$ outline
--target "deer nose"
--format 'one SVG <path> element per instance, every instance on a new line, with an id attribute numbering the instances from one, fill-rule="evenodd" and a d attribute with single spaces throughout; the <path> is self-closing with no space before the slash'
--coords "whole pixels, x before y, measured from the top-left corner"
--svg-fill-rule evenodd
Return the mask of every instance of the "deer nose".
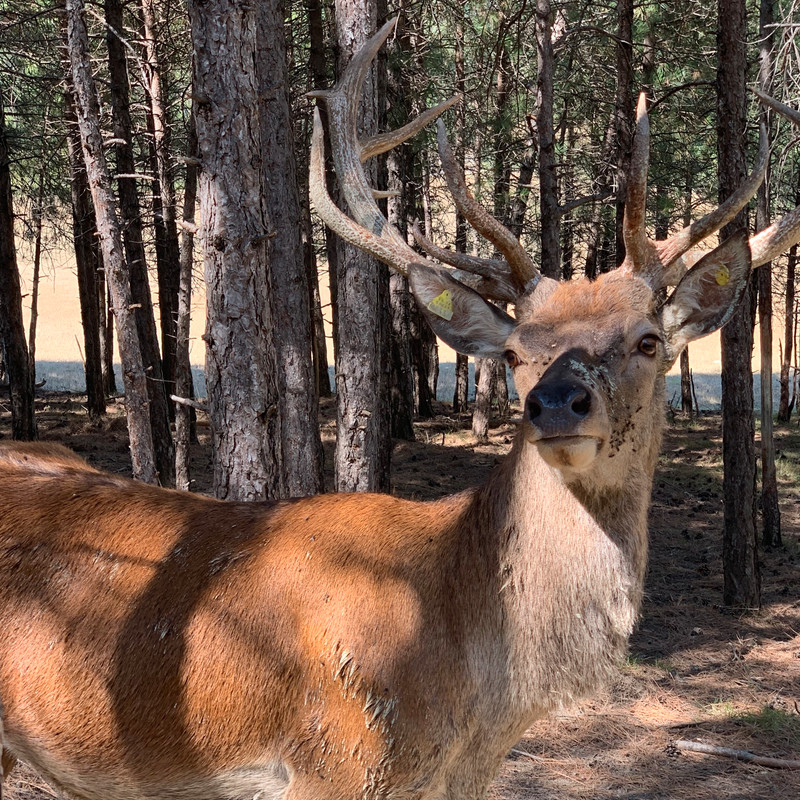
<path id="1" fill-rule="evenodd" d="M 543 436 L 571 435 L 573 427 L 583 421 L 590 413 L 592 409 L 591 393 L 588 388 L 575 381 L 563 380 L 558 381 L 540 382 L 528 394 L 526 402 L 526 411 L 528 419 L 534 427 L 540 430 Z"/>

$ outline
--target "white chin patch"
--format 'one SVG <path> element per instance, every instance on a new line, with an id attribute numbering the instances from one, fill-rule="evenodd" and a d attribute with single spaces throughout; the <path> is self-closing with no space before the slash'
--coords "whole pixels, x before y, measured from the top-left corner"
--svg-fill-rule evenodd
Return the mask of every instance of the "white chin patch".
<path id="1" fill-rule="evenodd" d="M 599 440 L 594 437 L 586 436 L 570 436 L 540 439 L 535 442 L 540 454 L 547 464 L 554 468 L 561 470 L 566 469 L 576 471 L 586 470 L 596 458 L 599 448 Z"/>

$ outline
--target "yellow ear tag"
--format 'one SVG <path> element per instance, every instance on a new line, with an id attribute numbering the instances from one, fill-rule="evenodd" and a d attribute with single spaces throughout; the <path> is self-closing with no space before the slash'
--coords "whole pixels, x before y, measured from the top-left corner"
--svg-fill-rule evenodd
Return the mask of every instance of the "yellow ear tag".
<path id="1" fill-rule="evenodd" d="M 716 283 L 720 286 L 726 286 L 730 281 L 730 272 L 726 265 L 721 265 L 717 270 L 714 275 Z"/>
<path id="2" fill-rule="evenodd" d="M 448 321 L 452 320 L 453 312 L 452 296 L 450 290 L 446 289 L 427 304 L 428 310 L 440 317 Z"/>

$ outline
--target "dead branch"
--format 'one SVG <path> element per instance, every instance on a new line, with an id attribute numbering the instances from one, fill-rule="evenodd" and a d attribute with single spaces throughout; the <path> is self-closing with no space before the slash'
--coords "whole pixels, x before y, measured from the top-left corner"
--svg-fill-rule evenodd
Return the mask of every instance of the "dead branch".
<path id="1" fill-rule="evenodd" d="M 762 766 L 784 769 L 800 769 L 800 760 L 792 760 L 775 758 L 757 755 L 748 751 L 716 746 L 698 742 L 683 740 L 676 740 L 673 745 L 679 750 L 697 752 L 705 754 L 731 758 L 744 761 Z"/>
<path id="2" fill-rule="evenodd" d="M 206 404 L 193 399 L 180 397 L 172 394 L 171 393 L 170 398 L 173 402 L 196 409 L 196 410 L 208 413 L 208 409 Z"/>

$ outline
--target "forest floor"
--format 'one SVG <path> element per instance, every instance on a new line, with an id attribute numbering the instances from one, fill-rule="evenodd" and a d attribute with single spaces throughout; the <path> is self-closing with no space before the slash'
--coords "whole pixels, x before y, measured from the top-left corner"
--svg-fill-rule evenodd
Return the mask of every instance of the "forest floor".
<path id="1" fill-rule="evenodd" d="M 651 515 L 651 555 L 641 619 L 617 679 L 599 696 L 559 716 L 536 723 L 513 750 L 489 793 L 492 800 L 562 799 L 691 800 L 789 800 L 800 797 L 800 771 L 777 770 L 733 760 L 677 751 L 675 740 L 693 740 L 785 759 L 800 759 L 800 432 L 795 423 L 776 431 L 784 545 L 762 554 L 762 607 L 758 611 L 722 608 L 721 530 L 723 525 L 720 416 L 705 414 L 693 420 L 675 419 L 668 424 L 656 478 Z M 393 454 L 393 484 L 396 495 L 428 500 L 481 482 L 509 449 L 515 425 L 511 422 L 493 427 L 488 443 L 478 443 L 470 433 L 468 416 L 440 416 L 417 427 L 417 442 L 397 442 Z M 102 423 L 89 423 L 79 395 L 43 395 L 37 402 L 40 438 L 65 443 L 100 468 L 125 474 L 130 471 L 125 422 L 120 403 Z M 9 779 L 7 796 L 19 800 L 58 796 L 29 770 L 17 768 Z M 209 491 L 211 476 L 208 430 L 199 426 L 200 443 L 191 454 L 197 491 Z M 330 400 L 323 406 L 322 427 L 328 465 L 332 462 L 334 426 Z M 9 419 L 0 399 L 0 438 L 10 437 Z"/>

